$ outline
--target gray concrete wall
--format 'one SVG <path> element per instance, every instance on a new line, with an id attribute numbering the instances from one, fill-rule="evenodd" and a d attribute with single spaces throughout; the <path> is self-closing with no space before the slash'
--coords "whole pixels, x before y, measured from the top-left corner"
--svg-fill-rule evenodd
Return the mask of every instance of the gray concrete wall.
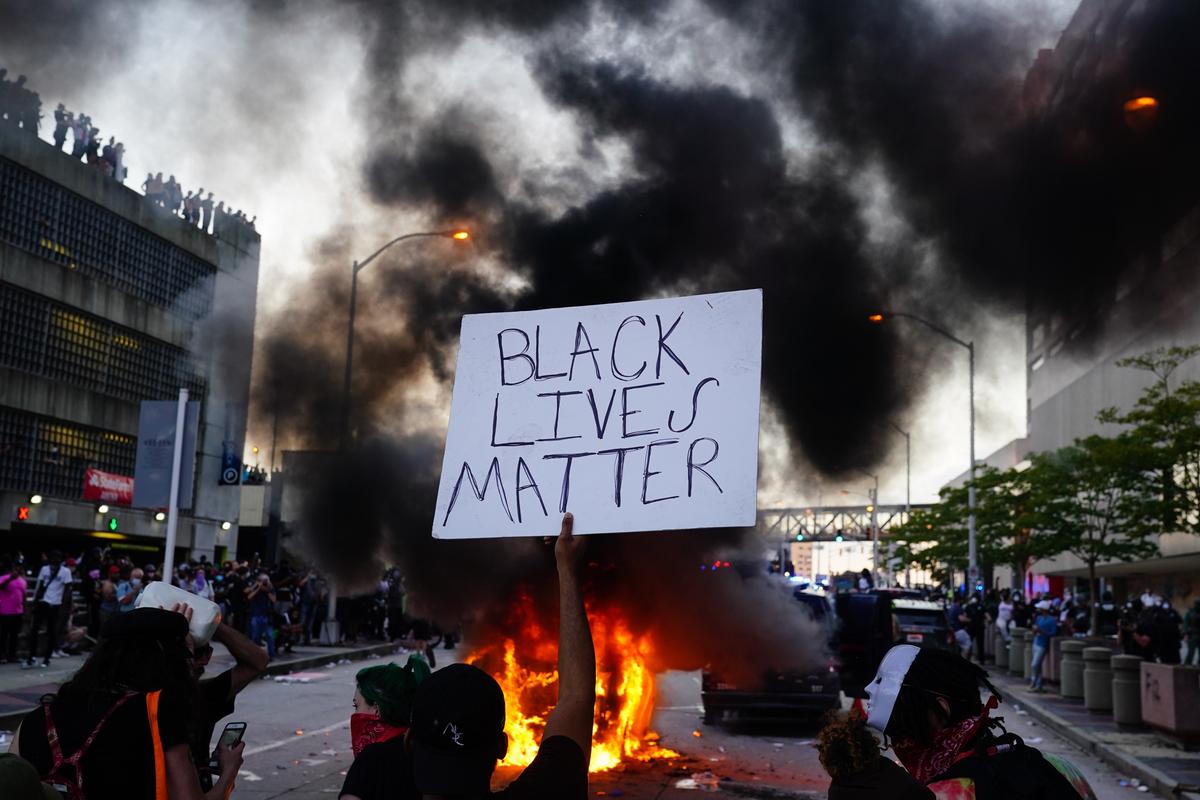
<path id="1" fill-rule="evenodd" d="M 0 279 L 193 352 L 203 367 L 208 385 L 202 401 L 201 430 L 196 476 L 194 519 L 182 518 L 179 543 L 211 557 L 214 546 L 236 547 L 241 487 L 218 485 L 226 441 L 240 458 L 246 435 L 261 238 L 246 226 L 227 224 L 219 239 L 148 203 L 141 194 L 110 179 L 38 139 L 7 126 L 0 126 L 0 154 L 216 266 L 213 309 L 209 316 L 194 323 L 177 313 L 136 299 L 108 285 L 0 242 Z M 110 398 L 64 383 L 5 370 L 0 371 L 0 403 L 72 422 L 132 434 L 137 430 L 137 404 Z M 36 512 L 56 519 L 56 526 L 87 528 L 97 525 L 92 504 L 49 499 Z M 166 526 L 153 521 L 151 512 L 125 512 L 135 535 L 161 537 Z M 19 495 L 0 496 L 1 504 L 23 502 Z M 0 528 L 10 527 L 8 512 L 0 514 Z M 230 531 L 221 531 L 220 523 L 227 520 L 234 524 Z"/>

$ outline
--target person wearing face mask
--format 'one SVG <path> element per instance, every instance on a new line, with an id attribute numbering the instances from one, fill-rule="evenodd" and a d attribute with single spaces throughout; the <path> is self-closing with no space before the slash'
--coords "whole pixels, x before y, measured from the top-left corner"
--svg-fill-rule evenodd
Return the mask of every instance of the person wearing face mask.
<path id="1" fill-rule="evenodd" d="M 420 798 L 404 746 L 403 736 L 408 730 L 413 698 L 417 688 L 431 673 L 429 666 L 420 656 L 413 654 L 403 668 L 393 663 L 361 669 L 356 676 L 356 690 L 353 703 L 355 711 L 351 717 L 351 739 L 355 759 L 347 774 L 338 800 L 406 800 Z"/>
<path id="2" fill-rule="evenodd" d="M 122 579 L 118 582 L 116 591 L 119 613 L 126 613 L 134 610 L 136 600 L 142 589 L 144 572 L 141 568 L 134 568 L 126 575 L 122 574 Z"/>
<path id="3" fill-rule="evenodd" d="M 968 797 L 984 800 L 1093 800 L 1095 796 L 1081 772 L 1066 759 L 1027 746 L 1020 737 L 1005 730 L 1000 719 L 990 716 L 1003 700 L 983 669 L 952 652 L 904 644 L 894 646 L 883 659 L 874 680 L 865 688 L 869 697 L 867 724 L 882 733 L 909 774 L 939 797 Z M 990 694 L 985 704 L 979 695 L 982 688 Z"/>

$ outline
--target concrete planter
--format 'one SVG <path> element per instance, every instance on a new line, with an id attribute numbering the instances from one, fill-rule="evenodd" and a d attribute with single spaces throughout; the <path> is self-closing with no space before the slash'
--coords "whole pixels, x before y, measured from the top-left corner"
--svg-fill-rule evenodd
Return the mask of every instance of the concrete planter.
<path id="1" fill-rule="evenodd" d="M 1052 638 L 1051 637 L 1049 650 L 1043 662 L 1043 676 L 1046 681 L 1057 683 L 1061 681 L 1060 670 L 1060 663 L 1062 655 L 1061 646 L 1067 640 L 1057 636 Z"/>
<path id="2" fill-rule="evenodd" d="M 1113 672 L 1113 717 L 1118 726 L 1142 727 L 1140 666 L 1143 660 L 1137 656 L 1125 655 L 1112 655 L 1109 662 Z"/>
<path id="3" fill-rule="evenodd" d="M 1031 680 L 1033 676 L 1032 663 L 1032 659 L 1034 640 L 1037 634 L 1033 631 L 1029 630 L 1024 633 L 1025 646 L 1024 651 L 1024 659 L 1023 676 L 1027 682 Z"/>
<path id="4" fill-rule="evenodd" d="M 1025 628 L 1015 627 L 1011 629 L 1011 635 L 1008 670 L 1011 675 L 1019 675 L 1023 674 L 1024 657 L 1025 649 L 1025 635 L 1028 631 Z"/>
<path id="5" fill-rule="evenodd" d="M 1200 741 L 1200 668 L 1142 662 L 1140 666 L 1142 719 L 1144 723 L 1188 741 Z"/>
<path id="6" fill-rule="evenodd" d="M 993 647 L 995 654 L 995 667 L 999 670 L 1007 670 L 1009 662 L 1009 655 L 1008 644 L 1005 640 L 1002 633 L 997 630 L 994 635 L 993 641 L 994 643 Z"/>
<path id="7" fill-rule="evenodd" d="M 1060 674 L 1060 695 L 1065 698 L 1082 699 L 1084 695 L 1084 685 L 1083 680 L 1084 664 L 1082 658 L 1082 653 L 1086 646 L 1084 642 L 1079 640 L 1063 640 L 1060 646 L 1061 655 Z"/>
<path id="8" fill-rule="evenodd" d="M 1113 653 L 1106 647 L 1087 647 L 1083 649 L 1084 672 L 1083 676 L 1084 690 L 1084 706 L 1091 711 L 1111 711 L 1113 706 L 1112 673 L 1110 662 Z"/>

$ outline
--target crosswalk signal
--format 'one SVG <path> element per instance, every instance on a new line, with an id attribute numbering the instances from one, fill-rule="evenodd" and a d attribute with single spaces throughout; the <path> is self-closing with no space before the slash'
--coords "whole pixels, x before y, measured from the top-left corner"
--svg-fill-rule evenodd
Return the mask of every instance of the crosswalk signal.
<path id="1" fill-rule="evenodd" d="M 17 521 L 28 521 L 30 517 L 30 506 L 18 506 L 17 511 Z"/>
<path id="2" fill-rule="evenodd" d="M 119 523 L 118 518 L 114 517 L 110 517 L 107 524 L 108 530 L 112 532 L 117 532 L 119 528 Z"/>

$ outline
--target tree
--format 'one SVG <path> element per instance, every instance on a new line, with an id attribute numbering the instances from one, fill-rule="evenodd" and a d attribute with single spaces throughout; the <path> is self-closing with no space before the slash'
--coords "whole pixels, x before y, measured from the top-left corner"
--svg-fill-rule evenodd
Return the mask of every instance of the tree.
<path id="1" fill-rule="evenodd" d="M 977 497 L 977 537 L 981 551 L 988 553 L 992 564 L 1006 563 L 1012 566 L 1018 586 L 1024 586 L 1026 570 L 1031 560 L 1053 556 L 1064 551 L 1064 543 L 1059 535 L 1050 530 L 1040 530 L 1035 527 L 1034 488 L 1032 481 L 1037 476 L 1026 469 L 1011 468 L 1004 470 L 986 466 L 977 469 L 975 481 Z"/>
<path id="2" fill-rule="evenodd" d="M 1030 488 L 1030 519 L 1035 529 L 1054 538 L 1064 551 L 1074 554 L 1087 565 L 1092 607 L 1092 629 L 1098 626 L 1096 567 L 1100 561 L 1146 558 L 1157 552 L 1157 543 L 1147 536 L 1160 529 L 1163 508 L 1154 470 L 1154 455 L 1139 436 L 1126 432 L 1110 438 L 1092 435 L 1056 451 L 1034 455 L 1028 477 Z"/>
<path id="3" fill-rule="evenodd" d="M 1155 381 L 1145 389 L 1131 410 L 1124 414 L 1114 407 L 1102 411 L 1098 418 L 1103 422 L 1124 425 L 1146 451 L 1160 480 L 1162 529 L 1200 532 L 1200 381 L 1187 381 L 1172 389 L 1171 378 L 1180 365 L 1200 353 L 1200 346 L 1157 348 L 1139 356 L 1118 360 L 1116 366 L 1141 370 L 1153 374 Z"/>

